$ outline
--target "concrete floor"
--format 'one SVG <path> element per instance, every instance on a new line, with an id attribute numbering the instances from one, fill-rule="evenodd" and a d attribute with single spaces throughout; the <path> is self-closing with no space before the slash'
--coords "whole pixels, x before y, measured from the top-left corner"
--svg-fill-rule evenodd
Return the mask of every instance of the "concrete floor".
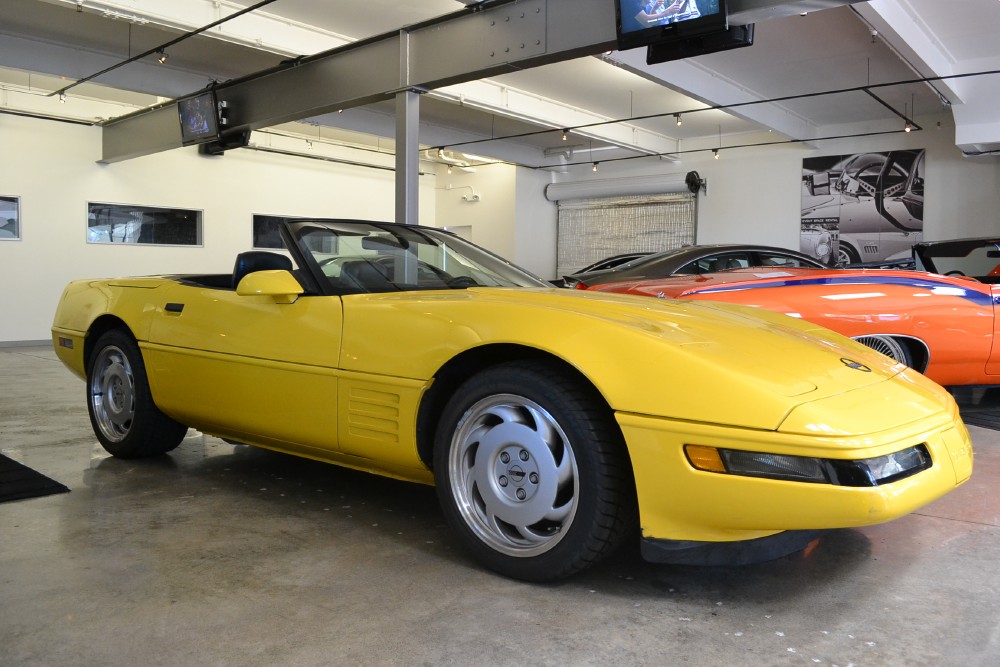
<path id="1" fill-rule="evenodd" d="M 85 408 L 83 383 L 68 373 L 48 348 L 0 348 L 0 379 L 6 392 L 0 407 L 1 452 L 71 487 L 71 493 L 0 504 L 0 665 L 392 665 L 396 664 L 519 665 L 1000 665 L 1000 432 L 971 427 L 977 462 L 972 480 L 953 494 L 889 525 L 832 532 L 811 554 L 743 568 L 668 567 L 645 564 L 631 548 L 600 567 L 557 585 L 526 585 L 481 570 L 458 550 L 445 527 L 432 490 L 191 434 L 170 456 L 133 463 L 109 458 L 93 437 Z"/>

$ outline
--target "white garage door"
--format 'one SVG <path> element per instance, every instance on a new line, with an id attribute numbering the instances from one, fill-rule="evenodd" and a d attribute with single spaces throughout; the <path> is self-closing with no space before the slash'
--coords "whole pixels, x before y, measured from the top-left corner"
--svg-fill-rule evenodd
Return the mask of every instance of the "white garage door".
<path id="1" fill-rule="evenodd" d="M 694 243 L 696 236 L 697 196 L 689 193 L 629 196 L 559 201 L 558 224 L 557 269 L 559 276 L 571 274 L 586 266 L 610 256 L 633 252 L 656 252 Z"/>

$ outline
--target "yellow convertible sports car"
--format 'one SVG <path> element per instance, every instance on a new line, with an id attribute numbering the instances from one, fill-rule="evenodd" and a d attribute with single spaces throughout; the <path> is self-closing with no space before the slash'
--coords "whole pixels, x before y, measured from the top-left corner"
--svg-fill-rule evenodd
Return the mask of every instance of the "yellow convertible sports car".
<path id="1" fill-rule="evenodd" d="M 869 525 L 902 516 L 956 488 L 972 474 L 971 444 L 951 396 L 923 376 L 831 331 L 779 314 L 722 303 L 662 300 L 554 288 L 460 238 L 438 229 L 359 221 L 294 221 L 281 228 L 286 251 L 241 253 L 232 273 L 74 281 L 66 288 L 55 316 L 52 341 L 61 360 L 85 381 L 89 412 L 97 439 L 115 457 L 162 455 L 178 446 L 189 427 L 220 437 L 437 487 L 444 514 L 464 547 L 485 566 L 511 577 L 538 581 L 564 577 L 599 561 L 640 528 L 642 555 L 653 562 L 736 563 L 780 556 L 802 548 L 818 529 Z"/>

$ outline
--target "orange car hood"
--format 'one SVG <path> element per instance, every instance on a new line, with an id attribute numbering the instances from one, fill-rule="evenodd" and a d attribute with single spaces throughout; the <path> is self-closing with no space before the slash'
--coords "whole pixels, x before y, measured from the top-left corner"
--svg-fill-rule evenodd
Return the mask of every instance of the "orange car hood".
<path id="1" fill-rule="evenodd" d="M 994 287 L 964 277 L 953 277 L 914 271 L 875 269 L 826 269 L 757 267 L 690 276 L 676 276 L 662 279 L 622 282 L 595 286 L 592 290 L 668 298 L 682 298 L 693 294 L 768 288 L 825 284 L 906 284 L 934 289 L 953 290 L 958 295 L 983 305 L 992 305 L 994 301 Z"/>

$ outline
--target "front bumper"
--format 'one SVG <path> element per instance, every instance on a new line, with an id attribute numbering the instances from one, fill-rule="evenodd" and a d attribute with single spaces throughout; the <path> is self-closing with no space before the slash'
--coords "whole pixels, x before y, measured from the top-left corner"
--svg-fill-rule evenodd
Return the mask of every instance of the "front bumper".
<path id="1" fill-rule="evenodd" d="M 970 477 L 972 469 L 972 449 L 967 430 L 957 416 L 943 412 L 898 427 L 863 436 L 812 436 L 718 426 L 623 413 L 616 414 L 629 450 L 636 483 L 643 539 L 700 542 L 727 542 L 758 539 L 784 531 L 828 529 L 871 525 L 898 518 L 948 493 Z M 932 459 L 931 467 L 904 479 L 875 487 L 851 487 L 750 477 L 695 470 L 684 454 L 684 444 L 832 459 L 856 460 L 882 456 L 924 443 Z"/>
<path id="2" fill-rule="evenodd" d="M 816 530 L 785 531 L 760 538 L 728 542 L 699 542 L 643 538 L 640 542 L 640 549 L 643 559 L 649 562 L 678 565 L 721 566 L 737 566 L 763 562 L 780 558 L 804 550 L 812 541 L 820 539 L 828 531 Z"/>

